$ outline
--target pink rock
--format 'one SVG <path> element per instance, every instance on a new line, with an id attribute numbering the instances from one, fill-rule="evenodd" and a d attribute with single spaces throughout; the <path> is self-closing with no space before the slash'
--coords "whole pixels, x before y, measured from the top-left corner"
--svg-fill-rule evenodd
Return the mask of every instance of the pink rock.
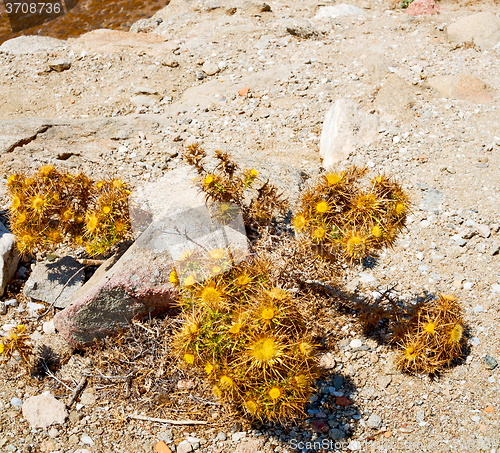
<path id="1" fill-rule="evenodd" d="M 408 7 L 406 10 L 407 14 L 414 16 L 427 15 L 431 15 L 437 13 L 438 11 L 437 7 L 434 0 L 414 0 Z"/>
<path id="2" fill-rule="evenodd" d="M 310 425 L 313 431 L 317 433 L 324 433 L 328 432 L 330 428 L 328 424 L 322 420 L 313 419 L 312 421 L 311 419 Z"/>

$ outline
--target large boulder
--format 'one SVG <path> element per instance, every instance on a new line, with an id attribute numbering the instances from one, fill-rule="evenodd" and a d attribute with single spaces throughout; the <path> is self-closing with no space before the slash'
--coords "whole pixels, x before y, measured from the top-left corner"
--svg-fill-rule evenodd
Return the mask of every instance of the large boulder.
<path id="1" fill-rule="evenodd" d="M 486 11 L 464 17 L 449 25 L 447 29 L 448 40 L 454 43 L 472 43 L 477 46 L 482 50 L 494 49 L 500 47 L 500 19 L 494 14 Z"/>
<path id="2" fill-rule="evenodd" d="M 54 325 L 70 344 L 78 348 L 83 348 L 104 337 L 127 327 L 132 319 L 175 311 L 178 288 L 169 279 L 174 266 L 179 271 L 177 264 L 185 252 L 192 250 L 234 249 L 241 251 L 237 256 L 242 257 L 249 251 L 241 216 L 239 222 L 221 225 L 212 218 L 205 204 L 203 194 L 192 180 L 196 175 L 190 167 L 180 167 L 168 173 L 156 183 L 148 183 L 136 190 L 129 201 L 133 231 L 138 237 L 134 243 L 115 263 L 111 260 L 104 264 L 96 273 L 79 291 L 70 305 L 54 317 Z"/>
<path id="3" fill-rule="evenodd" d="M 331 169 L 333 165 L 341 160 L 346 158 L 359 147 L 363 146 L 367 146 L 377 138 L 378 124 L 378 116 L 364 113 L 352 100 L 346 99 L 342 99 L 335 102 L 326 115 L 323 126 L 320 144 L 320 155 L 323 160 L 323 166 L 327 169 Z"/>
<path id="4" fill-rule="evenodd" d="M 15 236 L 9 232 L 9 231 L 0 221 L 0 296 L 3 295 L 6 285 L 15 274 L 20 259 L 18 251 L 15 244 Z"/>

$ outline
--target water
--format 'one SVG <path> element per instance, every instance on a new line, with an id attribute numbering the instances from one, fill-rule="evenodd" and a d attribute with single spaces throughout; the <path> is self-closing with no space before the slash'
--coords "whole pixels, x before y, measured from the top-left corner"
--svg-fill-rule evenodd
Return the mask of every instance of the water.
<path id="1" fill-rule="evenodd" d="M 151 17 L 157 11 L 167 6 L 170 0 L 111 0 L 107 1 L 99 0 L 0 0 L 0 44 L 9 39 L 22 35 L 41 35 L 64 39 L 71 37 L 76 37 L 82 34 L 95 29 L 104 28 L 128 31 L 131 25 L 139 19 Z M 59 13 L 48 14 L 47 7 L 42 6 L 46 1 L 51 1 L 53 9 Z M 27 5 L 15 5 L 19 2 L 26 3 Z M 36 12 L 30 14 L 29 7 Z M 14 14 L 16 9 L 18 10 L 18 15 Z M 8 10 L 12 11 L 9 18 Z M 54 5 L 59 2 L 57 7 Z"/>

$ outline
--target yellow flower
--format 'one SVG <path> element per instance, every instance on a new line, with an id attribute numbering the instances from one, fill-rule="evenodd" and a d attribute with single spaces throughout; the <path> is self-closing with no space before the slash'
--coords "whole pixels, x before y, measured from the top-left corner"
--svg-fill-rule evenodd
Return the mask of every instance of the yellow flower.
<path id="1" fill-rule="evenodd" d="M 405 350 L 405 356 L 407 360 L 415 360 L 417 354 L 414 347 L 412 346 L 408 346 Z"/>
<path id="2" fill-rule="evenodd" d="M 250 278 L 245 274 L 244 274 L 240 276 L 236 279 L 236 284 L 239 286 L 244 286 L 250 282 Z"/>
<path id="3" fill-rule="evenodd" d="M 212 308 L 216 308 L 219 304 L 221 301 L 221 293 L 215 288 L 211 286 L 207 286 L 202 292 L 201 295 L 201 299 L 203 303 L 211 307 Z"/>
<path id="4" fill-rule="evenodd" d="M 307 222 L 306 218 L 302 215 L 297 215 L 292 222 L 292 224 L 295 230 L 300 232 L 301 231 L 302 231 L 307 224 Z"/>
<path id="5" fill-rule="evenodd" d="M 313 232 L 313 239 L 321 239 L 325 237 L 326 231 L 323 227 L 317 227 Z"/>
<path id="6" fill-rule="evenodd" d="M 316 204 L 316 212 L 321 214 L 329 211 L 330 207 L 327 201 L 321 201 Z"/>
<path id="7" fill-rule="evenodd" d="M 96 183 L 97 188 L 100 189 L 103 187 L 104 183 L 103 181 L 100 181 Z"/>
<path id="8" fill-rule="evenodd" d="M 20 207 L 22 203 L 20 197 L 16 195 L 12 198 L 12 202 L 10 208 L 13 211 L 17 211 Z"/>
<path id="9" fill-rule="evenodd" d="M 205 371 L 207 375 L 210 375 L 214 369 L 214 365 L 210 363 L 207 363 L 205 366 Z"/>
<path id="10" fill-rule="evenodd" d="M 463 332 L 463 328 L 460 324 L 456 324 L 453 328 L 450 334 L 450 342 L 454 343 L 456 344 L 460 342 L 462 337 Z"/>
<path id="11" fill-rule="evenodd" d="M 46 201 L 42 196 L 38 195 L 31 199 L 31 208 L 35 211 L 39 213 L 43 210 L 46 204 Z"/>
<path id="12" fill-rule="evenodd" d="M 109 214 L 111 211 L 111 207 L 109 206 L 104 206 L 102 210 L 104 214 Z"/>
<path id="13" fill-rule="evenodd" d="M 254 177 L 258 176 L 258 172 L 255 169 L 251 169 L 250 173 L 252 177 Z"/>
<path id="14" fill-rule="evenodd" d="M 224 375 L 220 378 L 219 383 L 222 389 L 224 389 L 229 390 L 233 388 L 234 384 L 234 382 L 232 378 L 226 375 Z"/>
<path id="15" fill-rule="evenodd" d="M 74 214 L 71 208 L 68 208 L 63 212 L 62 217 L 64 221 L 69 221 L 73 219 Z"/>
<path id="16" fill-rule="evenodd" d="M 396 215 L 399 216 L 403 215 L 406 211 L 406 207 L 404 203 L 399 203 L 396 205 L 395 212 L 396 210 Z"/>
<path id="17" fill-rule="evenodd" d="M 276 400 L 277 400 L 280 398 L 281 394 L 281 390 L 278 387 L 274 387 L 270 389 L 268 393 L 271 399 Z"/>
<path id="18" fill-rule="evenodd" d="M 220 388 L 216 385 L 214 385 L 212 389 L 212 391 L 215 397 L 217 398 L 221 398 L 222 396 L 222 392 Z"/>
<path id="19" fill-rule="evenodd" d="M 21 225 L 26 222 L 27 218 L 27 215 L 24 213 L 19 213 L 17 217 L 16 222 L 17 224 Z"/>
<path id="20" fill-rule="evenodd" d="M 187 353 L 185 354 L 184 355 L 184 360 L 187 364 L 192 365 L 193 365 L 195 360 L 195 356 L 193 354 Z"/>
<path id="21" fill-rule="evenodd" d="M 425 331 L 430 334 L 435 334 L 435 327 L 436 327 L 434 323 L 430 322 L 424 326 L 424 331 Z"/>
<path id="22" fill-rule="evenodd" d="M 175 269 L 171 271 L 169 279 L 171 283 L 176 284 L 178 283 L 178 278 L 176 270 Z"/>
<path id="23" fill-rule="evenodd" d="M 12 185 L 18 178 L 19 177 L 15 174 L 11 174 L 8 178 L 7 181 L 7 185 Z"/>
<path id="24" fill-rule="evenodd" d="M 242 323 L 240 322 L 235 322 L 237 323 L 232 323 L 234 324 L 230 327 L 229 332 L 230 333 L 234 335 L 236 335 L 240 332 L 242 325 Z"/>
<path id="25" fill-rule="evenodd" d="M 214 181 L 214 176 L 210 174 L 208 175 L 207 175 L 204 181 L 204 184 L 208 186 L 209 185 L 213 183 Z"/>
<path id="26" fill-rule="evenodd" d="M 267 321 L 271 320 L 274 318 L 275 314 L 275 309 L 271 307 L 266 307 L 268 308 L 264 308 L 261 312 L 261 318 Z"/>
<path id="27" fill-rule="evenodd" d="M 123 188 L 125 185 L 124 181 L 120 179 L 114 179 L 113 182 L 113 186 L 116 188 Z"/>
<path id="28" fill-rule="evenodd" d="M 254 415 L 256 415 L 257 414 L 259 410 L 259 406 L 258 405 L 255 401 L 251 400 L 247 400 L 244 404 L 245 408 L 249 414 Z"/>
<path id="29" fill-rule="evenodd" d="M 342 181 L 342 175 L 341 175 L 337 173 L 329 173 L 326 175 L 326 179 L 329 185 L 333 186 L 337 184 Z"/>
<path id="30" fill-rule="evenodd" d="M 86 231 L 90 234 L 94 234 L 96 231 L 98 227 L 99 223 L 99 219 L 96 214 L 92 213 L 87 213 L 86 227 Z"/>
<path id="31" fill-rule="evenodd" d="M 295 381 L 298 387 L 302 388 L 306 388 L 309 384 L 309 379 L 306 375 L 302 374 L 295 376 Z"/>
<path id="32" fill-rule="evenodd" d="M 382 228 L 378 225 L 377 225 L 373 227 L 371 232 L 374 237 L 378 238 L 382 237 L 383 233 Z"/>
<path id="33" fill-rule="evenodd" d="M 250 353 L 252 360 L 254 364 L 261 367 L 272 366 L 278 361 L 281 354 L 282 349 L 279 344 L 277 344 L 274 338 L 270 337 L 264 337 L 253 342 L 250 347 Z"/>
<path id="34" fill-rule="evenodd" d="M 3 354 L 5 349 L 5 345 L 2 343 L 0 343 L 0 354 Z"/>

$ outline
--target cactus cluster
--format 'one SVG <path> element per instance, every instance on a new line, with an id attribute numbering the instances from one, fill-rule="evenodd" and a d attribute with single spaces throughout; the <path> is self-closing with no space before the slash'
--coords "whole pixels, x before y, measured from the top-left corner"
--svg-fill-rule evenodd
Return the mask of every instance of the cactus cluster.
<path id="1" fill-rule="evenodd" d="M 248 232 L 252 229 L 258 234 L 262 228 L 269 225 L 272 219 L 281 214 L 285 213 L 288 208 L 288 203 L 279 192 L 277 188 L 268 181 L 262 182 L 258 176 L 258 172 L 254 169 L 241 168 L 231 157 L 227 152 L 215 151 L 214 157 L 217 163 L 213 169 L 208 169 L 206 163 L 207 155 L 204 149 L 195 143 L 188 147 L 185 156 L 188 163 L 194 166 L 198 173 L 200 183 L 207 201 L 223 204 L 233 205 L 240 209 Z"/>
<path id="2" fill-rule="evenodd" d="M 393 328 L 393 336 L 392 340 L 397 346 L 399 350 L 397 365 L 402 371 L 413 372 L 422 372 L 433 374 L 449 365 L 455 360 L 461 357 L 465 346 L 463 311 L 456 297 L 449 295 L 440 295 L 437 299 L 423 301 L 415 305 L 397 320 Z"/>
<path id="3" fill-rule="evenodd" d="M 272 420 L 283 420 L 302 413 L 316 375 L 314 361 L 314 344 L 306 330 L 304 322 L 290 293 L 274 285 L 265 272 L 266 264 L 258 260 L 244 262 L 225 273 L 198 283 L 180 288 L 185 323 L 175 338 L 174 349 L 186 366 L 196 366 L 201 368 L 211 382 L 214 395 L 224 403 L 236 405 L 252 418 Z"/>
<path id="4" fill-rule="evenodd" d="M 30 336 L 26 333 L 26 327 L 24 324 L 20 324 L 11 330 L 7 336 L 3 337 L 0 341 L 0 354 L 9 359 L 10 359 L 16 351 L 27 364 L 32 352 L 32 348 Z"/>
<path id="5" fill-rule="evenodd" d="M 409 199 L 400 185 L 392 178 L 381 174 L 371 179 L 366 178 L 367 169 L 353 166 L 343 171 L 325 173 L 302 193 L 292 222 L 295 231 L 303 235 L 319 248 L 323 255 L 335 257 L 344 257 L 350 262 L 370 256 L 384 247 L 393 245 L 399 232 L 404 228 L 409 207 Z"/>
<path id="6" fill-rule="evenodd" d="M 11 198 L 9 217 L 11 228 L 17 239 L 17 247 L 22 254 L 49 249 L 63 242 L 75 246 L 86 246 L 88 253 L 93 256 L 103 253 L 124 236 L 130 228 L 130 224 L 127 198 L 130 193 L 122 179 L 110 178 L 94 181 L 83 173 L 73 174 L 56 170 L 52 165 L 41 166 L 35 174 L 11 174 L 7 181 L 8 192 Z"/>

